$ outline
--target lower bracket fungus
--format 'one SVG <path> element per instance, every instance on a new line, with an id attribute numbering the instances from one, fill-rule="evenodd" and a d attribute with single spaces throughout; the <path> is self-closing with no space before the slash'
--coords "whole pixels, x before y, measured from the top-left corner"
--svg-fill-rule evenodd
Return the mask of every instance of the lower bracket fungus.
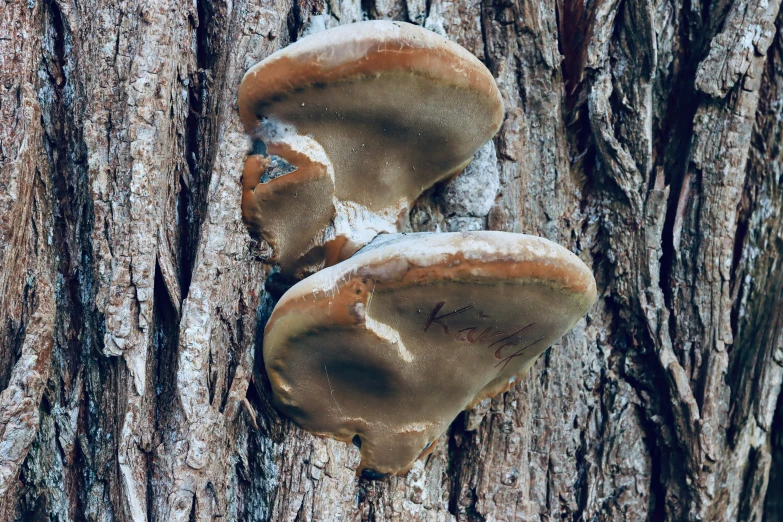
<path id="1" fill-rule="evenodd" d="M 357 472 L 368 478 L 407 473 L 418 457 L 428 453 L 459 412 L 510 388 L 548 347 L 571 329 L 596 299 L 596 285 L 591 271 L 576 255 L 548 240 L 523 234 L 483 232 L 383 235 L 348 259 L 302 280 L 284 294 L 271 315 L 264 334 L 264 359 L 277 407 L 299 425 L 312 432 L 359 446 L 363 459 Z"/>

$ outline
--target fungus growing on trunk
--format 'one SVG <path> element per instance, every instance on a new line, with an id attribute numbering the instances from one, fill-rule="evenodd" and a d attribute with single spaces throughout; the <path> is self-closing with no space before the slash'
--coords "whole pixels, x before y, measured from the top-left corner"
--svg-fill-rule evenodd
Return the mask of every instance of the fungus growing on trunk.
<path id="1" fill-rule="evenodd" d="M 250 155 L 245 165 L 242 204 L 243 218 L 252 234 L 269 242 L 284 273 L 303 275 L 345 259 L 380 233 L 398 233 L 398 223 L 419 195 L 434 184 L 463 170 L 477 150 L 496 133 L 503 119 L 503 103 L 492 75 L 480 61 L 463 48 L 441 36 L 414 25 L 400 22 L 370 21 L 343 26 L 311 35 L 269 56 L 246 72 L 239 90 L 239 111 L 246 130 L 256 139 L 265 142 L 269 151 L 297 168 L 293 171 L 272 179 L 263 179 L 269 164 L 263 156 Z"/>
<path id="2" fill-rule="evenodd" d="M 300 281 L 281 297 L 265 329 L 263 355 L 277 408 L 310 432 L 361 446 L 362 462 L 358 471 L 370 478 L 407 472 L 418 457 L 432 450 L 433 444 L 459 412 L 508 389 L 526 372 L 541 353 L 574 326 L 596 299 L 595 281 L 589 268 L 573 253 L 545 239 L 521 234 L 485 232 L 383 235 L 349 259 Z"/>

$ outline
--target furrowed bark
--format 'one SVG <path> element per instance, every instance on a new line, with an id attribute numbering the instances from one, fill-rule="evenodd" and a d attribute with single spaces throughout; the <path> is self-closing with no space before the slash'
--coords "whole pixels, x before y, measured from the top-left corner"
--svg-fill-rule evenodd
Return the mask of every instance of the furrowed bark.
<path id="1" fill-rule="evenodd" d="M 8 1 L 0 11 L 0 405 L 0 518 L 11 520 L 353 520 L 456 521 L 556 519 L 615 520 L 782 520 L 779 490 L 783 487 L 783 274 L 783 126 L 783 44 L 779 1 L 483 0 L 479 3 L 411 0 L 265 0 L 170 2 Z M 594 268 L 601 299 L 575 329 L 543 356 L 519 386 L 459 416 L 433 452 L 406 476 L 374 482 L 355 477 L 360 455 L 355 447 L 314 437 L 279 415 L 271 405 L 261 352 L 263 328 L 276 300 L 265 288 L 271 250 L 248 237 L 239 213 L 242 162 L 252 146 L 237 117 L 236 93 L 243 74 L 251 65 L 308 33 L 368 18 L 408 20 L 445 35 L 479 56 L 496 78 L 507 110 L 501 131 L 462 175 L 429 191 L 413 206 L 408 231 L 503 230 L 536 234 L 565 245 Z"/>
<path id="2" fill-rule="evenodd" d="M 0 157 L 0 183 L 4 188 L 0 197 L 0 264 L 3 268 L 0 278 L 0 344 L 2 348 L 0 377 L 3 390 L 0 394 L 0 518 L 11 519 L 23 485 L 19 479 L 20 470 L 34 443 L 41 415 L 42 399 L 50 374 L 55 324 L 55 281 L 50 173 L 50 167 L 45 148 L 45 131 L 42 124 L 42 109 L 38 97 L 42 84 L 38 73 L 60 75 L 55 63 L 47 72 L 40 62 L 43 16 L 42 9 L 13 5 L 0 14 L 0 31 L 10 36 L 0 40 L 0 77 L 2 81 L 3 97 L 0 107 L 0 126 L 4 129 Z"/>

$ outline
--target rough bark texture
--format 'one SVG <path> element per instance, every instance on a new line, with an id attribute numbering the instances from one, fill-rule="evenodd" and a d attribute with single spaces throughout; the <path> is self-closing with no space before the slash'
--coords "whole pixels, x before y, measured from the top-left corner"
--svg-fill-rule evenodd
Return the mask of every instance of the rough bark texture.
<path id="1" fill-rule="evenodd" d="M 783 43 L 779 0 L 458 0 L 193 0 L 190 4 L 168 0 L 5 0 L 0 3 L 0 400 L 0 520 L 178 521 L 429 520 L 783 520 L 783 125 Z M 462 176 L 425 194 L 410 213 L 410 230 L 505 230 L 538 234 L 567 246 L 593 267 L 602 297 L 583 321 L 537 363 L 521 385 L 459 417 L 434 453 L 404 477 L 375 482 L 356 479 L 357 449 L 306 434 L 270 408 L 261 353 L 261 332 L 275 300 L 265 289 L 269 248 L 250 241 L 240 219 L 241 168 L 250 143 L 239 123 L 235 95 L 245 69 L 308 32 L 368 18 L 406 19 L 447 35 L 482 59 L 497 78 L 507 109 L 502 131 Z"/>

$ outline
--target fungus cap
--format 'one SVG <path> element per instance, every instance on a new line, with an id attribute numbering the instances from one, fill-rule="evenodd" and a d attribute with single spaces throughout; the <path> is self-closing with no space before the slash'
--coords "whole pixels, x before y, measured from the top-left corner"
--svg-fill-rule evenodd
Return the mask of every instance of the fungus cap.
<path id="1" fill-rule="evenodd" d="M 314 250 L 332 262 L 346 258 L 381 232 L 396 232 L 398 220 L 421 193 L 435 183 L 464 169 L 476 151 L 497 132 L 503 117 L 502 99 L 491 74 L 477 58 L 460 46 L 426 29 L 404 22 L 370 21 L 346 25 L 311 35 L 275 53 L 247 71 L 239 88 L 239 112 L 247 132 L 268 144 L 270 153 L 280 156 L 299 169 L 259 185 L 265 165 L 257 161 L 246 166 L 244 191 L 243 216 L 252 232 L 270 242 L 284 268 Z M 306 233 L 295 228 L 296 214 L 308 214 L 310 224 Z M 284 203 L 269 206 L 271 192 Z M 315 215 L 309 215 L 310 204 L 316 207 Z M 299 237 L 295 246 L 289 238 Z M 302 246 L 303 235 L 309 241 Z"/>
<path id="2" fill-rule="evenodd" d="M 459 412 L 510 388 L 544 350 L 572 328 L 596 299 L 595 281 L 590 270 L 578 257 L 560 246 L 542 238 L 502 232 L 467 232 L 463 233 L 409 234 L 376 240 L 351 258 L 300 281 L 281 297 L 267 325 L 264 338 L 264 361 L 278 408 L 306 430 L 347 442 L 361 440 L 362 463 L 358 471 L 369 470 L 371 476 L 407 473 L 415 460 L 439 438 Z"/>

